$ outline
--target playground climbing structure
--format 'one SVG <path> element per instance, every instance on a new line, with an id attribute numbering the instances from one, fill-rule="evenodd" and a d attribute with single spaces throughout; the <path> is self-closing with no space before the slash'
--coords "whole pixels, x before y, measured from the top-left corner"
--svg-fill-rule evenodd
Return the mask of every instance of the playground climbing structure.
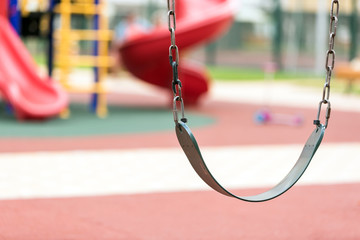
<path id="1" fill-rule="evenodd" d="M 60 28 L 54 32 L 54 46 L 55 64 L 60 70 L 59 76 L 60 82 L 68 92 L 87 93 L 92 94 L 90 109 L 94 112 L 100 117 L 105 117 L 107 114 L 106 91 L 104 85 L 104 81 L 107 73 L 107 69 L 112 66 L 112 59 L 109 55 L 108 49 L 109 43 L 112 38 L 112 32 L 108 27 L 108 20 L 105 13 L 105 0 L 62 0 L 57 4 L 52 4 L 53 12 L 59 15 L 60 19 Z M 84 67 L 93 67 L 94 71 L 94 80 L 90 87 L 76 86 L 69 79 L 69 75 L 72 69 L 79 66 Z M 74 29 L 72 26 L 72 20 L 74 15 L 80 15 L 85 16 L 85 19 L 92 21 L 92 29 Z M 72 49 L 81 41 L 93 42 L 93 55 L 81 55 Z"/>

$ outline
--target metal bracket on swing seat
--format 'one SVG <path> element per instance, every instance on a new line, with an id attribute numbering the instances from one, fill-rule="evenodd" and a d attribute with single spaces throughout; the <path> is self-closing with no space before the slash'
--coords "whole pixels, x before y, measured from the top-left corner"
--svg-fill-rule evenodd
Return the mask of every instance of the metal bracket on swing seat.
<path id="1" fill-rule="evenodd" d="M 196 172 L 205 183 L 216 191 L 227 196 L 250 202 L 261 202 L 273 199 L 284 193 L 292 187 L 301 177 L 307 168 L 317 150 L 320 145 L 324 135 L 325 129 L 324 125 L 318 125 L 308 139 L 298 160 L 288 174 L 275 186 L 269 190 L 254 196 L 236 196 L 221 186 L 211 173 L 204 161 L 199 147 L 196 140 L 189 127 L 184 122 L 178 122 L 176 125 L 176 132 L 178 140 L 189 161 Z"/>

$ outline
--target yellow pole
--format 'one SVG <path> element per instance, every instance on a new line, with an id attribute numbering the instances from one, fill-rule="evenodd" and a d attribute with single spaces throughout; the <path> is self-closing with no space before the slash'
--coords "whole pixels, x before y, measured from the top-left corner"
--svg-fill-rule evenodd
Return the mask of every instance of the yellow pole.
<path id="1" fill-rule="evenodd" d="M 70 0 L 62 0 L 60 3 L 60 19 L 61 17 L 60 24 L 60 35 L 59 50 L 61 57 L 59 60 L 60 62 L 60 82 L 64 87 L 68 86 L 68 78 L 70 71 L 70 67 L 69 63 L 70 59 L 69 57 L 70 47 L 71 22 L 71 4 Z M 67 108 L 60 114 L 62 118 L 68 118 L 70 114 L 70 110 Z"/>
<path id="2" fill-rule="evenodd" d="M 100 2 L 99 7 L 100 8 L 99 19 L 98 41 L 99 47 L 99 56 L 108 56 L 108 54 L 107 41 L 102 40 L 102 36 L 100 35 L 104 32 L 102 31 L 108 28 L 107 18 L 105 17 L 104 10 L 104 5 L 105 7 L 104 0 Z M 106 94 L 102 92 L 103 93 L 99 93 L 99 96 L 97 110 L 97 114 L 101 117 L 105 117 L 107 114 L 107 103 Z M 104 78 L 106 77 L 106 73 L 107 69 L 105 66 L 100 66 L 100 64 L 98 61 L 99 73 L 99 84 L 102 85 L 98 87 L 102 88 L 104 85 Z"/>
<path id="3" fill-rule="evenodd" d="M 70 83 L 68 78 L 71 66 L 92 66 L 98 68 L 98 82 L 94 82 L 93 86 L 87 91 L 89 92 L 98 94 L 96 112 L 99 117 L 106 117 L 107 113 L 107 105 L 106 92 L 104 88 L 104 81 L 106 77 L 107 70 L 112 64 L 110 56 L 109 58 L 108 45 L 112 38 L 112 32 L 108 28 L 108 20 L 104 12 L 105 8 L 105 0 L 100 0 L 99 4 L 95 4 L 93 0 L 77 0 L 73 1 L 69 0 L 61 0 L 60 4 L 53 10 L 61 15 L 61 24 L 57 34 L 53 37 L 58 41 L 57 49 L 57 53 L 58 66 L 60 70 L 60 81 L 63 86 L 70 91 L 86 91 L 83 87 L 82 89 L 74 88 Z M 71 29 L 71 14 L 81 14 L 89 16 L 99 15 L 99 27 L 95 30 L 75 30 Z M 71 55 L 71 41 L 81 41 L 79 40 L 98 41 L 98 49 L 97 56 Z"/>

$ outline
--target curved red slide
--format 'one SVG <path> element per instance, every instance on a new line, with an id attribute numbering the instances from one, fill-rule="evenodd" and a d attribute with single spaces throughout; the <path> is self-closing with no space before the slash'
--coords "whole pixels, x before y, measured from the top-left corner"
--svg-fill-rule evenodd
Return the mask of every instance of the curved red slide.
<path id="1" fill-rule="evenodd" d="M 43 79 L 38 75 L 36 66 L 31 56 L 17 34 L 9 23 L 4 17 L 0 16 L 0 91 L 3 98 L 11 104 L 18 119 L 42 119 L 54 116 L 60 113 L 67 105 L 68 101 L 67 94 L 54 82 L 48 79 Z"/>
<path id="2" fill-rule="evenodd" d="M 233 19 L 233 11 L 226 0 L 178 0 L 176 5 L 177 9 L 177 15 L 176 42 L 180 50 L 180 56 L 186 50 L 213 40 L 225 32 L 231 26 Z M 172 76 L 171 68 L 168 60 L 170 41 L 170 36 L 167 26 L 152 30 L 150 33 L 145 33 L 132 38 L 123 44 L 119 49 L 123 63 L 130 72 L 137 77 L 149 83 L 162 87 L 170 89 Z M 204 67 L 197 66 L 181 59 L 179 67 L 179 77 L 183 84 L 182 93 L 187 104 L 196 104 L 200 97 L 208 91 L 210 79 Z"/>

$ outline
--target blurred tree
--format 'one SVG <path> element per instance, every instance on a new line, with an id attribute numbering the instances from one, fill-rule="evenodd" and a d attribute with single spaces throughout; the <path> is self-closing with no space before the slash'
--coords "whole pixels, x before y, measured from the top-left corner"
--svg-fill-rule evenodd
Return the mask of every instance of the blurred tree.
<path id="1" fill-rule="evenodd" d="M 358 39 L 358 19 L 357 4 L 357 0 L 352 0 L 352 13 L 350 17 L 350 23 L 349 28 L 350 26 L 350 37 L 351 35 L 350 48 L 349 59 L 350 61 L 357 57 Z"/>
<path id="2" fill-rule="evenodd" d="M 282 59 L 282 52 L 283 32 L 283 12 L 281 4 L 281 0 L 274 0 L 274 7 L 272 15 L 274 25 L 273 44 L 272 42 L 273 48 L 273 60 L 277 65 L 278 69 L 282 69 L 283 68 Z"/>
<path id="3" fill-rule="evenodd" d="M 152 18 L 154 13 L 158 10 L 158 6 L 157 6 L 156 2 L 155 2 L 152 0 L 148 0 L 147 2 L 146 9 L 146 13 L 147 17 L 146 15 L 147 20 L 149 20 L 149 22 Z"/>

